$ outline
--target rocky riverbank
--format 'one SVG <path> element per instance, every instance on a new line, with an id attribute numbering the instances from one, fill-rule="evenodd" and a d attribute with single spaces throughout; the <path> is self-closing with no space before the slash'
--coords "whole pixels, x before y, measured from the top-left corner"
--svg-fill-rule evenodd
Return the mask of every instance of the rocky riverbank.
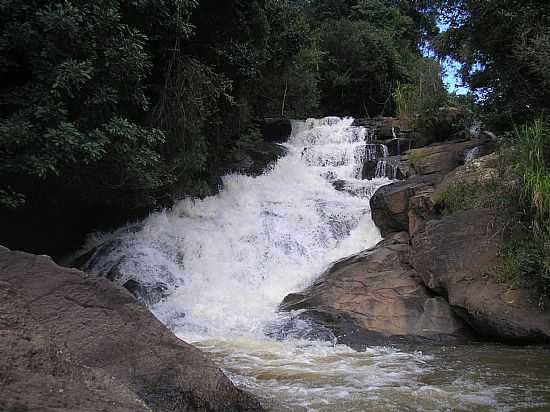
<path id="1" fill-rule="evenodd" d="M 491 178 L 494 173 L 491 164 L 495 159 L 495 141 L 487 134 L 478 138 L 443 142 L 407 151 L 397 166 L 406 179 L 381 188 L 371 199 L 372 217 L 385 239 L 374 248 L 336 263 L 306 290 L 287 296 L 281 305 L 281 310 L 303 310 L 301 316 L 331 329 L 341 342 L 359 347 L 371 344 L 402 342 L 420 342 L 441 343 L 489 340 L 510 343 L 550 343 L 550 306 L 532 291 L 502 280 L 498 273 L 502 232 L 495 218 L 495 211 L 489 208 L 476 208 L 443 216 L 438 209 L 438 202 L 444 190 L 456 182 L 480 182 Z"/>
<path id="2" fill-rule="evenodd" d="M 105 279 L 87 275 L 77 270 L 59 267 L 49 258 L 0 248 L 0 373 L 0 411 L 129 411 L 259 411 L 264 409 L 251 396 L 235 388 L 227 377 L 197 349 L 177 338 L 125 289 Z"/>

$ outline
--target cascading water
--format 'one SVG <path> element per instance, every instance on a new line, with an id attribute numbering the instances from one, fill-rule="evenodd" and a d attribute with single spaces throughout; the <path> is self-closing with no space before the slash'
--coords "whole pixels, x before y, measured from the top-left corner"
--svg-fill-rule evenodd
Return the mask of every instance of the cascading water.
<path id="1" fill-rule="evenodd" d="M 407 353 L 394 348 L 371 348 L 364 352 L 356 352 L 331 340 L 330 333 L 311 332 L 311 326 L 297 319 L 295 314 L 279 314 L 276 309 L 284 297 L 307 286 L 334 261 L 372 246 L 382 239 L 370 216 L 369 199 L 377 188 L 390 182 L 385 177 L 361 181 L 363 163 L 371 156 L 370 131 L 352 125 L 352 119 L 326 118 L 294 123 L 292 135 L 287 145 L 288 155 L 281 159 L 265 174 L 255 178 L 236 174 L 223 177 L 224 189 L 217 195 L 201 200 L 182 200 L 170 210 L 154 214 L 138 225 L 129 226 L 102 238 L 104 242 L 89 262 L 89 270 L 104 274 L 116 272 L 120 283 L 133 279 L 147 289 L 157 291 L 160 298 L 150 302 L 151 311 L 181 338 L 210 353 L 236 384 L 254 393 L 272 410 L 345 411 L 384 410 L 440 410 L 459 405 L 472 407 L 496 405 L 495 392 L 467 380 L 460 385 L 470 398 L 464 397 L 452 390 L 453 375 L 436 384 L 428 381 L 437 366 L 434 357 L 413 351 Z"/>
<path id="2" fill-rule="evenodd" d="M 276 317 L 276 308 L 285 295 L 307 285 L 334 260 L 374 245 L 381 238 L 370 217 L 368 198 L 360 198 L 335 190 L 330 182 L 337 179 L 356 180 L 361 174 L 366 145 L 364 128 L 351 127 L 352 119 L 327 118 L 295 124 L 295 132 L 288 143 L 289 155 L 279 161 L 268 174 L 255 178 L 241 175 L 231 175 L 224 178 L 224 190 L 217 196 L 199 200 L 182 200 L 172 210 L 150 216 L 139 230 L 122 230 L 116 234 L 116 249 L 94 261 L 92 270 L 107 273 L 115 266 L 122 275 L 122 282 L 139 273 L 139 283 L 164 285 L 167 298 L 152 308 L 156 315 L 185 336 L 261 335 L 264 327 Z M 380 179 L 366 184 L 374 189 L 388 181 Z"/>

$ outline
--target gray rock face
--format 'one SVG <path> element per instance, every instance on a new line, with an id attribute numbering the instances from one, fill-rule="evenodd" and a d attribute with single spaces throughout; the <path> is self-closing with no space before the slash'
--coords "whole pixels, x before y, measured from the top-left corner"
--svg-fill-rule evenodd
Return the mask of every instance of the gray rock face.
<path id="1" fill-rule="evenodd" d="M 499 235 L 493 212 L 486 209 L 474 209 L 451 215 L 440 220 L 429 221 L 412 239 L 411 263 L 423 280 L 427 287 L 442 296 L 446 296 L 448 301 L 468 322 L 480 335 L 488 338 L 514 342 L 534 343 L 550 341 L 550 310 L 541 311 L 538 306 L 538 300 L 531 296 L 528 290 L 517 288 L 510 284 L 499 282 L 495 277 L 495 272 L 498 261 Z"/>
<path id="2" fill-rule="evenodd" d="M 333 331 L 338 341 L 360 349 L 366 345 L 409 342 L 447 343 L 468 340 L 471 336 L 469 328 L 452 310 L 445 300 L 431 295 L 409 264 L 409 246 L 407 233 L 399 233 L 384 241 L 372 249 L 338 262 L 318 279 L 316 283 L 300 293 L 288 295 L 281 305 L 281 310 L 306 310 L 301 315 Z"/>
<path id="3" fill-rule="evenodd" d="M 88 276 L 77 270 L 58 267 L 50 258 L 1 249 L 0 257 L 0 410 L 5 411 L 253 411 L 263 410 L 259 404 L 247 394 L 235 388 L 224 374 L 198 350 L 178 339 L 124 289 L 105 279 Z"/>

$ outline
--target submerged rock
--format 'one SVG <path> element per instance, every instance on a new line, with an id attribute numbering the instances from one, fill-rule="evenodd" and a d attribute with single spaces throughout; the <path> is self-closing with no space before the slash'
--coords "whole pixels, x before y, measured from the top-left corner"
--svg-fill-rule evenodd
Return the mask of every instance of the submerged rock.
<path id="1" fill-rule="evenodd" d="M 303 310 L 301 315 L 333 331 L 339 342 L 361 349 L 366 345 L 411 342 L 448 343 L 467 340 L 471 338 L 470 328 L 452 310 L 443 298 L 433 296 L 422 284 L 421 280 L 409 264 L 409 240 L 406 233 L 399 233 L 383 241 L 374 248 L 336 263 L 311 286 L 302 292 L 288 295 L 279 307 L 285 311 Z"/>
<path id="2" fill-rule="evenodd" d="M 550 310 L 540 310 L 538 299 L 529 291 L 498 280 L 496 275 L 499 259 L 498 255 L 500 236 L 493 211 L 486 209 L 473 209 L 467 211 L 459 212 L 439 220 L 429 221 L 412 239 L 411 263 L 423 280 L 426 286 L 439 295 L 444 296 L 457 311 L 481 336 L 501 341 L 516 343 L 531 343 L 550 342 Z"/>
<path id="3" fill-rule="evenodd" d="M 226 376 L 197 349 L 178 339 L 124 289 L 105 279 L 89 276 L 77 270 L 59 267 L 48 257 L 9 251 L 3 247 L 0 251 L 0 361 L 0 411 L 40 411 L 53 410 L 65 412 L 81 410 L 110 411 L 258 411 L 263 409 L 252 397 L 234 387 Z"/>

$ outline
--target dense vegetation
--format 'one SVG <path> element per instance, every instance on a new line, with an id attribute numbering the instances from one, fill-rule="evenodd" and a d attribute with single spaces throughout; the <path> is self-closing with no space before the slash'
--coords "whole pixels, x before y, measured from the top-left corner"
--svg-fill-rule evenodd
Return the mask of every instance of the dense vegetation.
<path id="1" fill-rule="evenodd" d="M 461 72 L 464 80 L 471 88 L 483 96 L 485 109 L 489 110 L 491 123 L 496 127 L 509 128 L 512 122 L 522 122 L 534 118 L 541 112 L 548 112 L 550 105 L 550 74 L 546 68 L 550 63 L 550 3 L 544 0 L 438 0 L 442 19 L 449 25 L 449 29 L 438 39 L 437 46 L 440 53 L 453 57 L 463 64 Z"/>
<path id="2" fill-rule="evenodd" d="M 229 0 L 222 2 L 211 0 L 103 0 L 92 2 L 81 0 L 0 0 L 0 227 L 0 243 L 34 252 L 60 254 L 77 245 L 86 231 L 134 217 L 186 195 L 201 196 L 217 189 L 217 177 L 225 172 L 234 153 L 259 142 L 258 121 L 264 117 L 279 116 L 300 117 L 324 114 L 349 114 L 371 116 L 395 112 L 394 92 L 398 84 L 413 83 L 420 64 L 424 65 L 419 46 L 435 33 L 435 14 L 423 2 L 402 0 Z"/>

